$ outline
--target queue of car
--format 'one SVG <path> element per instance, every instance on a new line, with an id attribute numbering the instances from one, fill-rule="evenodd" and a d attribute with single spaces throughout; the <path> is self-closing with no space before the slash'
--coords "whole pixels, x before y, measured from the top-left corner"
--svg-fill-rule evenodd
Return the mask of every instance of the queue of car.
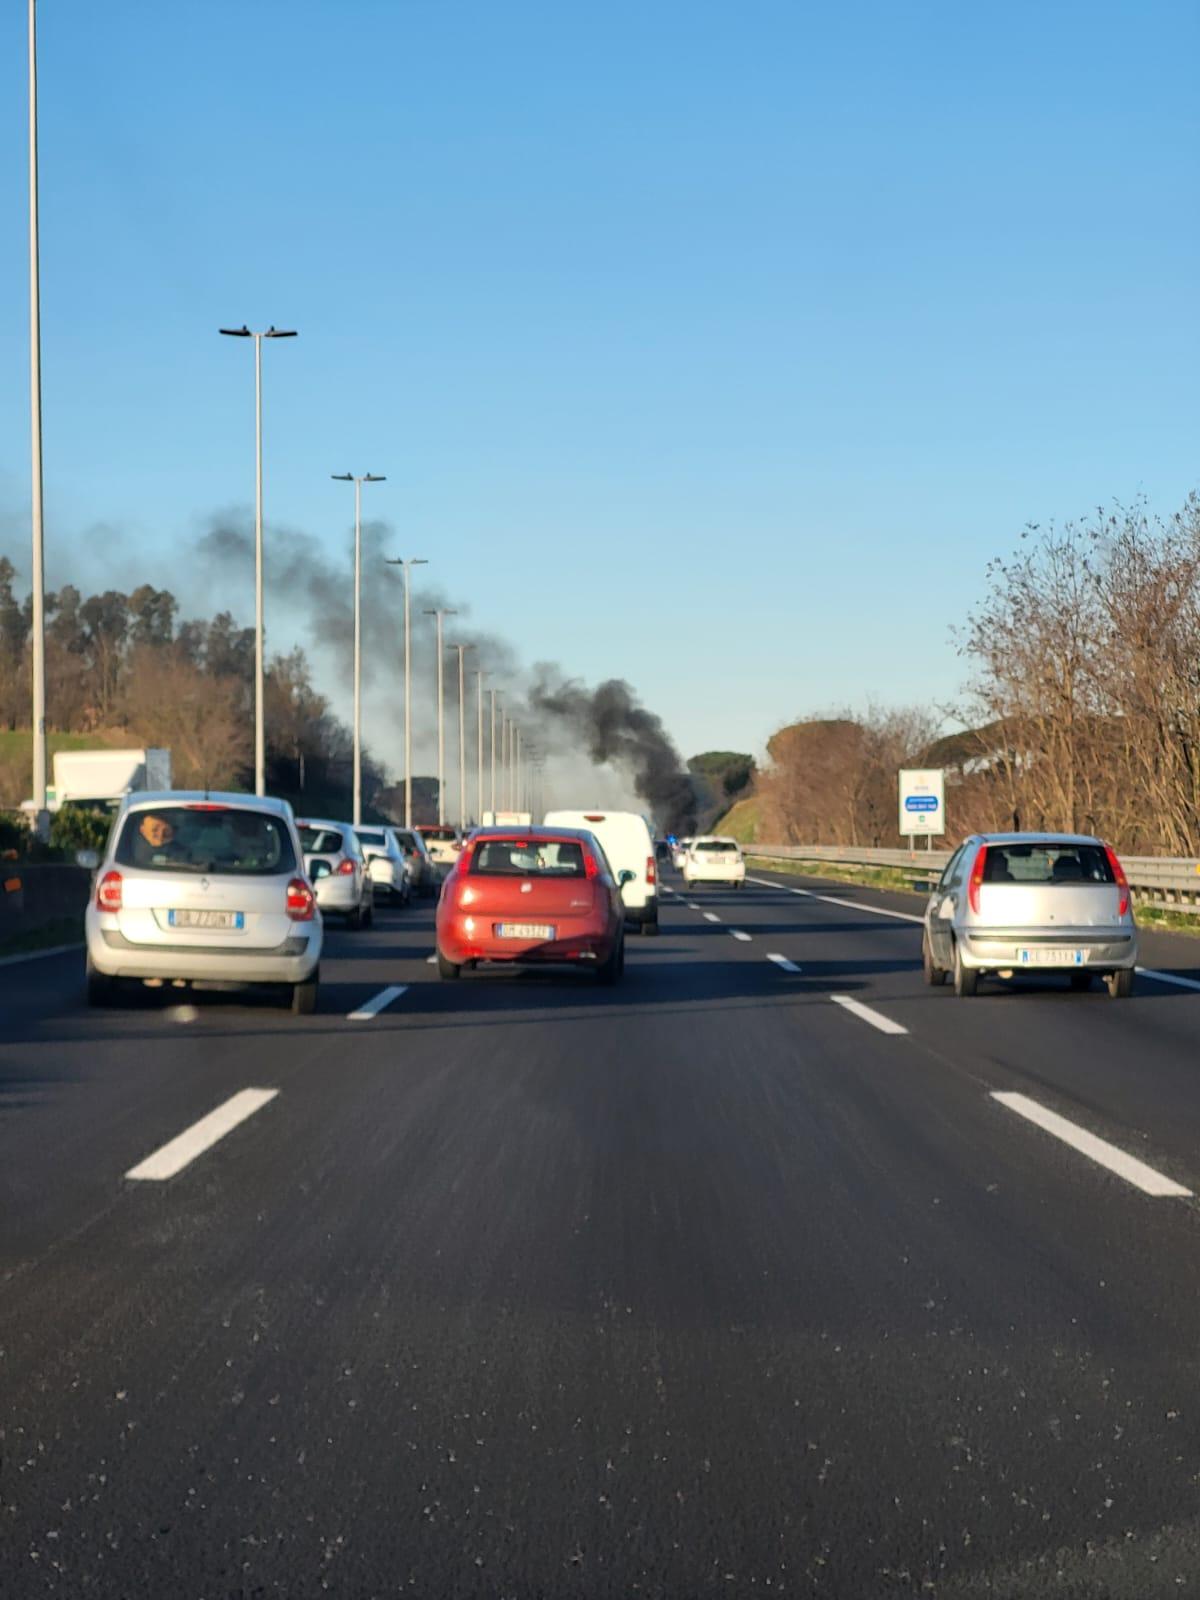
<path id="1" fill-rule="evenodd" d="M 593 971 L 602 983 L 617 983 L 623 974 L 625 929 L 658 934 L 658 865 L 663 853 L 643 816 L 621 811 L 551 811 L 540 826 L 526 820 L 476 829 L 466 838 L 441 825 L 410 830 L 294 816 L 287 801 L 248 795 L 168 791 L 126 795 L 110 831 L 86 914 L 87 994 L 91 1005 L 111 1004 L 126 979 L 153 987 L 285 985 L 295 1013 L 316 1008 L 325 918 L 339 918 L 350 930 L 372 926 L 376 897 L 404 906 L 416 894 L 438 894 L 436 963 L 441 977 L 451 982 L 478 965 L 560 965 Z M 1130 995 L 1137 958 L 1137 932 L 1128 882 L 1112 847 L 1091 836 L 1010 833 L 971 836 L 953 853 L 928 901 L 921 930 L 924 977 L 933 986 L 951 980 L 959 997 L 976 995 L 981 978 L 1063 973 L 1081 991 L 1099 976 L 1115 999 Z M 742 889 L 746 880 L 742 847 L 728 835 L 705 835 L 679 842 L 684 885 L 713 884 Z"/>

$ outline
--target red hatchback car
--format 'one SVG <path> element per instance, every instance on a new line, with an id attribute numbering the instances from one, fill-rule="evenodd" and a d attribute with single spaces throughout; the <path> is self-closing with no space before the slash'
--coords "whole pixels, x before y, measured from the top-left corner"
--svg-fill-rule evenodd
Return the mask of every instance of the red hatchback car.
<path id="1" fill-rule="evenodd" d="M 463 967 L 485 961 L 508 963 L 561 963 L 592 967 L 601 982 L 614 984 L 624 970 L 624 914 L 620 886 L 596 838 L 587 831 L 549 828 L 517 830 L 496 828 L 476 831 L 465 844 L 457 862 L 444 882 L 436 917 L 438 970 L 443 979 L 458 979 Z"/>

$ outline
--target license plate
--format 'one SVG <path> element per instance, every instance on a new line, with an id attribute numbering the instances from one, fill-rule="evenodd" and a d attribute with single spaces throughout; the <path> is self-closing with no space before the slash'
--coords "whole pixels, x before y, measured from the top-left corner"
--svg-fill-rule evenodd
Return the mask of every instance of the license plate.
<path id="1" fill-rule="evenodd" d="M 176 928 L 240 930 L 244 928 L 244 914 L 240 912 L 217 910 L 200 910 L 183 909 L 169 911 L 168 916 L 169 927 Z"/>
<path id="2" fill-rule="evenodd" d="M 556 930 L 554 926 L 548 925 L 517 923 L 496 925 L 495 932 L 499 938 L 509 938 L 552 940 L 555 936 Z"/>
<path id="3" fill-rule="evenodd" d="M 1037 947 L 1033 948 L 1018 948 L 1017 953 L 1018 962 L 1024 966 L 1081 966 L 1085 959 L 1085 952 L 1081 949 L 1056 948 L 1052 947 Z"/>

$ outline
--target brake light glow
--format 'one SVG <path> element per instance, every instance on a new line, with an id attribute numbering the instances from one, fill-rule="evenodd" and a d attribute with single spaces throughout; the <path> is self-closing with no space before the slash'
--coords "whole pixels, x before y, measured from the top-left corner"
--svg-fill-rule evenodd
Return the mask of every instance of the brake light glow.
<path id="1" fill-rule="evenodd" d="M 98 882 L 96 893 L 96 905 L 98 910 L 108 912 L 119 912 L 122 907 L 122 875 L 114 870 L 109 870 Z"/>
<path id="2" fill-rule="evenodd" d="M 356 865 L 353 859 L 345 856 L 340 862 L 336 870 L 338 875 L 352 875 L 356 869 Z"/>
<path id="3" fill-rule="evenodd" d="M 286 908 L 289 919 L 298 923 L 313 920 L 315 909 L 315 899 L 312 889 L 303 878 L 292 878 L 288 884 L 286 894 Z"/>
<path id="4" fill-rule="evenodd" d="M 590 823 L 598 823 L 606 820 L 604 815 L 600 814 L 589 815 L 585 814 L 584 820 Z"/>
<path id="5" fill-rule="evenodd" d="M 229 808 L 222 804 L 203 802 L 192 802 L 187 804 L 186 809 L 204 812 L 226 812 Z"/>
<path id="6" fill-rule="evenodd" d="M 647 858 L 646 873 L 646 882 L 652 885 L 656 884 L 656 863 L 654 855 Z"/>
<path id="7" fill-rule="evenodd" d="M 988 847 L 982 844 L 978 850 L 972 867 L 968 889 L 968 897 L 970 908 L 974 913 L 978 914 L 980 909 L 980 888 L 983 882 Z"/>
<path id="8" fill-rule="evenodd" d="M 599 875 L 599 865 L 593 854 L 589 850 L 583 849 L 583 859 L 586 878 L 590 881 L 595 880 Z"/>
<path id="9" fill-rule="evenodd" d="M 1118 914 L 1123 917 L 1129 911 L 1130 901 L 1130 892 L 1127 879 L 1119 860 L 1111 846 L 1104 845 L 1107 859 L 1120 893 Z"/>

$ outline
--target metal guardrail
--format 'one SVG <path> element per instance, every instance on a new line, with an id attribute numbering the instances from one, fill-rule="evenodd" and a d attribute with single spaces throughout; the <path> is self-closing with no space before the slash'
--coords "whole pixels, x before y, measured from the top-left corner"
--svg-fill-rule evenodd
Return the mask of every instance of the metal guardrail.
<path id="1" fill-rule="evenodd" d="M 767 859 L 839 863 L 850 865 L 888 867 L 901 871 L 918 886 L 933 886 L 953 852 L 940 850 L 821 846 L 784 846 L 755 844 L 745 846 L 745 854 Z M 1186 858 L 1121 856 L 1121 862 L 1128 878 L 1135 903 L 1200 916 L 1200 859 Z"/>

